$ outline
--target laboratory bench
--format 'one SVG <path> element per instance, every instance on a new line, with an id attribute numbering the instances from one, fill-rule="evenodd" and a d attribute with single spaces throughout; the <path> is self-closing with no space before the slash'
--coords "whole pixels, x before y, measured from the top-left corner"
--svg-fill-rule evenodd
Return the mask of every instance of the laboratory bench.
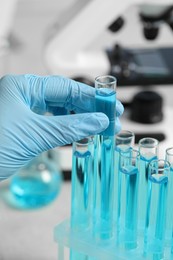
<path id="1" fill-rule="evenodd" d="M 48 205 L 38 209 L 30 210 L 22 210 L 15 207 L 9 191 L 9 185 L 10 179 L 0 183 L 0 252 L 0 260 L 53 260 L 57 259 L 57 245 L 54 239 L 54 230 L 55 226 L 61 222 L 69 217 L 70 207 L 70 201 L 71 183 L 66 181 L 62 185 L 61 191 L 59 195 L 53 202 Z"/>

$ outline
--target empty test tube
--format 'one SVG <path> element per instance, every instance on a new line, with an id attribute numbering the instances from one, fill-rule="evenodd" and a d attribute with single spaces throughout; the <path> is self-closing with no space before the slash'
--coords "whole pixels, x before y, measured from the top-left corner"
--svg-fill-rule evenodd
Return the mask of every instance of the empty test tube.
<path id="1" fill-rule="evenodd" d="M 139 187 L 139 192 L 138 197 L 139 195 L 139 201 L 140 201 L 144 202 L 139 204 L 138 213 L 139 222 L 138 220 L 139 229 L 139 232 L 143 234 L 145 225 L 146 207 L 147 196 L 148 176 L 148 166 L 151 161 L 157 159 L 158 157 L 158 153 L 159 143 L 157 139 L 147 137 L 140 140 L 139 141 L 140 161 L 140 170 Z"/>
<path id="2" fill-rule="evenodd" d="M 92 221 L 92 209 L 93 187 L 93 161 L 94 143 L 92 137 L 88 137 L 80 141 L 73 143 L 72 167 L 72 181 L 71 204 L 71 227 L 73 231 L 81 232 L 85 231 L 90 228 Z M 73 260 L 84 260 L 88 259 L 87 256 L 75 251 L 76 250 L 71 250 L 70 259 Z"/>
<path id="3" fill-rule="evenodd" d="M 159 260 L 164 259 L 165 226 L 166 222 L 167 200 L 167 191 L 169 179 L 170 171 L 170 165 L 167 161 L 163 160 L 154 160 L 149 163 L 148 174 L 148 183 L 147 206 L 147 210 L 145 227 L 144 238 L 144 255 L 148 257 L 153 257 L 150 259 Z"/>
<path id="4" fill-rule="evenodd" d="M 171 252 L 172 256 L 171 260 L 173 257 L 173 208 L 172 204 L 173 194 L 173 147 L 171 147 L 166 149 L 165 158 L 170 164 L 170 175 L 168 188 L 167 201 L 167 205 L 169 205 L 169 209 L 167 210 L 166 225 L 166 234 L 165 236 L 167 245 L 171 247 Z"/>
<path id="5" fill-rule="evenodd" d="M 138 217 L 137 215 L 138 209 L 137 211 L 138 205 L 138 190 L 139 168 L 139 164 L 140 156 L 139 151 L 131 148 L 131 149 L 124 151 L 120 151 L 120 162 L 119 175 L 118 198 L 118 208 L 117 231 L 117 244 L 125 246 L 126 249 L 131 249 L 136 248 L 137 244 L 137 221 Z"/>
<path id="6" fill-rule="evenodd" d="M 101 239 L 108 239 L 112 236 L 113 228 L 113 210 L 114 188 L 114 164 L 115 130 L 116 101 L 116 80 L 113 76 L 107 75 L 105 76 L 100 76 L 95 79 L 96 97 L 96 111 L 105 113 L 109 119 L 109 125 L 107 129 L 95 137 L 95 155 L 94 178 L 94 209 L 93 230 L 93 234 L 96 238 Z"/>

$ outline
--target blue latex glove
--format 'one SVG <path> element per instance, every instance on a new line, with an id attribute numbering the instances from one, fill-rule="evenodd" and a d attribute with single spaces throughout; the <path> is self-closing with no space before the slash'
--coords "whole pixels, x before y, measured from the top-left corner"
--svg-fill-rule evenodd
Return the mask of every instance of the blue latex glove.
<path id="1" fill-rule="evenodd" d="M 47 76 L 23 75 L 7 75 L 0 79 L 0 168 L 0 178 L 2 179 L 10 176 L 36 156 L 44 151 L 76 141 L 90 135 L 94 135 L 104 130 L 108 126 L 109 121 L 106 115 L 102 113 L 94 113 L 95 95 L 95 89 L 84 84 L 65 78 L 58 76 Z M 121 103 L 117 101 L 117 131 L 121 130 L 118 117 L 123 113 L 123 107 Z M 65 110 L 73 110 L 78 114 L 64 115 Z M 45 112 L 50 112 L 54 115 L 45 116 Z"/>

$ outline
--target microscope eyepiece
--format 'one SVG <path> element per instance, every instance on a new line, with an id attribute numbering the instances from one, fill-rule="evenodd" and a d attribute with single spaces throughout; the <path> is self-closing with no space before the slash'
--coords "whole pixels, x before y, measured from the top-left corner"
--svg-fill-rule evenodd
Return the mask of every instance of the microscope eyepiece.
<path id="1" fill-rule="evenodd" d="M 155 40 L 157 37 L 159 33 L 159 26 L 157 24 L 148 22 L 144 24 L 143 31 L 144 35 L 147 40 Z"/>

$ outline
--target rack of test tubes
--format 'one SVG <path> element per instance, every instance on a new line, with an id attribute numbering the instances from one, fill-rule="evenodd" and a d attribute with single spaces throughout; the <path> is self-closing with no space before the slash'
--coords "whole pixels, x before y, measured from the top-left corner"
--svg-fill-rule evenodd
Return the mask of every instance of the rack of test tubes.
<path id="1" fill-rule="evenodd" d="M 115 116 L 116 96 L 116 79 L 111 76 L 108 75 L 96 78 L 95 86 L 96 88 L 96 112 L 103 112 L 109 117 L 110 123 L 107 129 L 103 132 L 96 136 L 86 138 L 77 142 L 73 143 L 71 209 L 71 215 L 69 220 L 66 220 L 55 227 L 54 236 L 58 246 L 58 260 L 125 260 L 129 259 L 142 260 L 164 260 L 173 259 L 173 207 L 171 203 L 173 195 L 173 165 L 173 148 L 168 148 L 165 152 L 165 158 L 158 158 L 158 152 L 159 144 L 158 140 L 148 137 L 144 138 L 139 141 L 138 146 L 134 146 L 135 135 L 131 131 L 123 130 L 115 135 L 115 124 L 114 120 Z"/>

